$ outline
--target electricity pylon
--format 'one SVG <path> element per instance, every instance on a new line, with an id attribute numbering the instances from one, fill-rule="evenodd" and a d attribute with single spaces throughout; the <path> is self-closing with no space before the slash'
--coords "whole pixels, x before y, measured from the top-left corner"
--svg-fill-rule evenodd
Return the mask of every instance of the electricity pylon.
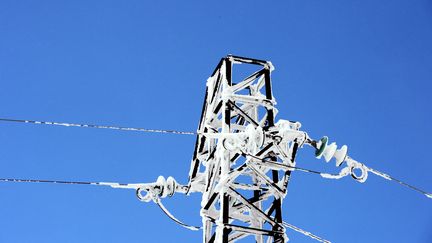
<path id="1" fill-rule="evenodd" d="M 154 183 L 146 184 L 106 185 L 136 189 L 138 198 L 147 202 L 152 200 L 158 204 L 166 214 L 179 224 L 190 229 L 203 229 L 203 243 L 224 243 L 251 240 L 257 243 L 286 243 L 288 238 L 285 232 L 285 226 L 322 242 L 330 242 L 283 221 L 282 206 L 292 171 L 297 170 L 319 174 L 324 178 L 337 179 L 350 175 L 359 182 L 365 182 L 369 172 L 409 187 L 431 198 L 431 194 L 413 187 L 383 173 L 375 170 L 347 156 L 347 146 L 337 147 L 336 143 L 328 144 L 328 138 L 324 137 L 318 140 L 311 139 L 306 132 L 300 130 L 301 126 L 299 122 L 284 120 L 274 121 L 277 112 L 275 99 L 272 94 L 271 75 L 273 68 L 271 62 L 229 55 L 220 61 L 213 73 L 207 81 L 207 87 L 192 160 L 187 185 L 178 184 L 171 176 L 166 181 L 162 176 Z M 198 192 L 202 193 L 201 207 L 202 227 L 188 226 L 175 218 L 160 204 L 160 199 L 174 194 L 176 192 L 187 194 Z M 337 167 L 343 166 L 339 174 L 329 174 L 296 167 L 295 157 L 298 149 L 306 145 L 313 147 L 317 158 L 323 157 L 327 163 L 334 158 Z M 232 80 L 238 64 L 257 66 L 259 70 L 238 81 Z"/>
<path id="2" fill-rule="evenodd" d="M 189 186 L 191 191 L 202 191 L 201 214 L 203 225 L 203 243 L 219 242 L 224 243 L 236 241 L 253 234 L 257 243 L 262 243 L 264 236 L 272 238 L 272 242 L 285 242 L 282 215 L 282 201 L 286 194 L 291 171 L 282 172 L 277 169 L 279 165 L 293 165 L 299 143 L 294 140 L 287 141 L 281 133 L 281 127 L 287 126 L 292 129 L 298 129 L 297 123 L 289 123 L 275 124 L 275 101 L 273 97 L 271 83 L 271 72 L 273 68 L 271 62 L 233 56 L 229 56 L 222 59 L 212 75 L 207 81 L 207 86 L 201 119 L 199 124 L 198 133 L 189 176 Z M 235 64 L 257 65 L 261 68 L 236 84 L 232 79 L 232 72 L 235 72 Z M 269 163 L 263 163 L 262 160 L 269 160 Z M 280 139 L 276 143 L 274 139 Z"/>
<path id="3" fill-rule="evenodd" d="M 327 136 L 318 141 L 309 138 L 306 132 L 300 131 L 301 123 L 285 120 L 274 121 L 277 111 L 272 91 L 271 74 L 273 67 L 271 62 L 229 55 L 221 60 L 211 76 L 207 81 L 207 87 L 192 160 L 189 175 L 189 180 L 186 193 L 195 192 L 202 192 L 201 211 L 203 230 L 203 243 L 224 243 L 237 241 L 244 238 L 253 238 L 258 243 L 269 242 L 282 243 L 287 241 L 282 213 L 282 204 L 286 195 L 291 173 L 296 167 L 295 157 L 298 149 L 304 145 L 309 145 L 315 148 L 317 158 L 324 157 L 326 161 L 335 158 L 337 167 L 345 162 L 346 166 L 338 175 L 319 173 L 325 178 L 338 178 L 351 174 L 353 178 L 361 182 L 367 179 L 368 168 L 347 156 L 347 145 L 338 149 L 335 143 L 327 145 Z M 259 70 L 240 80 L 232 80 L 238 64 L 259 66 Z"/>
<path id="4" fill-rule="evenodd" d="M 153 183 L 144 183 L 128 184 L 101 182 L 80 182 L 45 180 L 0 178 L 0 182 L 26 182 L 107 186 L 117 188 L 134 189 L 138 198 L 145 202 L 154 201 L 173 220 L 184 227 L 194 230 L 203 229 L 203 243 L 220 243 L 237 242 L 241 240 L 252 240 L 258 243 L 285 243 L 288 239 L 284 229 L 287 227 L 322 242 L 330 242 L 283 221 L 282 206 L 292 171 L 296 170 L 318 174 L 327 179 L 337 179 L 350 175 L 359 182 L 365 182 L 369 172 L 407 187 L 432 199 L 432 194 L 410 185 L 388 175 L 373 169 L 349 157 L 347 153 L 348 147 L 344 145 L 338 149 L 336 143 L 328 144 L 328 138 L 324 137 L 318 140 L 311 139 L 306 132 L 300 130 L 301 126 L 299 122 L 284 120 L 274 121 L 277 112 L 275 99 L 272 94 L 271 73 L 273 69 L 272 62 L 229 55 L 222 59 L 208 80 L 200 122 L 197 132 L 183 132 L 171 130 L 161 130 L 112 126 L 37 121 L 0 118 L 0 121 L 74 127 L 85 127 L 132 131 L 184 134 L 197 136 L 187 184 L 182 186 L 172 177 L 165 178 L 161 176 Z M 160 199 L 177 193 L 187 194 L 198 192 L 202 193 L 201 207 L 202 227 L 190 226 L 176 219 L 163 205 Z M 297 167 L 295 159 L 298 150 L 306 145 L 313 147 L 317 158 L 323 157 L 327 163 L 334 158 L 337 167 L 343 167 L 338 174 L 329 174 Z M 239 80 L 232 80 L 238 64 L 257 66 L 258 70 Z"/>

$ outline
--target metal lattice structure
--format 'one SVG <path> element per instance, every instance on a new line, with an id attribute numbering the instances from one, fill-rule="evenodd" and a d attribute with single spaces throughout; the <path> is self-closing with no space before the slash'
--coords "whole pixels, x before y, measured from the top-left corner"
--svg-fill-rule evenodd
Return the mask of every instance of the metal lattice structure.
<path id="1" fill-rule="evenodd" d="M 286 227 L 322 242 L 328 241 L 283 221 L 282 206 L 292 171 L 296 170 L 318 174 L 327 179 L 338 179 L 350 175 L 359 182 L 365 182 L 369 172 L 407 187 L 432 199 L 432 194 L 415 187 L 365 165 L 347 156 L 347 145 L 342 146 L 338 150 L 336 143 L 328 144 L 328 138 L 324 137 L 319 140 L 312 140 L 306 132 L 300 130 L 301 123 L 285 120 L 274 121 L 277 111 L 275 107 L 276 102 L 272 92 L 271 75 L 273 68 L 272 64 L 266 61 L 229 55 L 221 60 L 208 81 L 200 122 L 197 132 L 185 132 L 165 130 L 54 122 L 0 118 L 0 121 L 73 127 L 84 127 L 130 131 L 180 134 L 197 136 L 187 184 L 182 186 L 172 177 L 165 178 L 161 176 L 153 183 L 144 183 L 128 184 L 101 182 L 79 182 L 67 181 L 0 178 L 0 182 L 23 182 L 109 186 L 115 188 L 133 189 L 140 200 L 144 202 L 154 201 L 172 219 L 183 227 L 193 230 L 203 229 L 203 243 L 224 243 L 251 240 L 257 243 L 284 243 L 289 239 L 284 231 Z M 190 226 L 178 220 L 163 206 L 160 200 L 177 192 L 185 194 L 196 192 L 202 193 L 201 207 L 202 227 Z M 318 159 L 323 157 L 327 163 L 334 158 L 337 167 L 342 168 L 338 174 L 330 174 L 297 167 L 295 160 L 297 150 L 305 145 L 312 146 Z M 239 64 L 257 67 L 257 71 L 237 80 L 233 80 Z"/>
<path id="2" fill-rule="evenodd" d="M 189 186 L 191 191 L 199 191 L 203 192 L 201 214 L 204 228 L 203 237 L 203 243 L 220 242 L 234 242 L 250 235 L 254 236 L 256 242 L 260 243 L 264 242 L 264 237 L 268 238 L 267 242 L 285 242 L 285 236 L 282 218 L 282 202 L 286 194 L 291 171 L 282 171 L 278 170 L 285 165 L 295 166 L 294 158 L 299 144 L 296 140 L 287 140 L 280 133 L 285 124 L 292 129 L 298 129 L 298 123 L 291 123 L 275 124 L 275 100 L 272 93 L 271 80 L 271 72 L 274 68 L 270 62 L 233 56 L 229 56 L 222 59 L 212 75 L 207 81 L 207 89 L 189 176 Z M 238 82 L 231 80 L 238 64 L 247 65 L 257 65 L 261 68 Z M 267 159 L 272 163 L 262 163 Z"/>

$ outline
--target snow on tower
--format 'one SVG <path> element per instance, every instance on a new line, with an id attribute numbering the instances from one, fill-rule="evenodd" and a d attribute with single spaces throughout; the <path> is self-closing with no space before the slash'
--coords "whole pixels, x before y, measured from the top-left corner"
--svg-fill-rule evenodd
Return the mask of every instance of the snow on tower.
<path id="1" fill-rule="evenodd" d="M 190 192 L 197 191 L 203 192 L 201 215 L 204 229 L 203 236 L 203 243 L 219 242 L 223 243 L 236 241 L 252 235 L 257 243 L 268 242 L 286 242 L 286 237 L 282 219 L 282 201 L 286 194 L 291 171 L 285 165 L 294 166 L 294 160 L 299 143 L 298 137 L 304 134 L 295 132 L 299 129 L 299 123 L 284 121 L 275 124 L 275 115 L 277 111 L 274 106 L 276 102 L 272 94 L 271 79 L 272 63 L 265 61 L 229 55 L 221 60 L 212 75 L 207 81 L 207 88 L 194 152 L 189 175 L 189 184 Z M 258 70 L 242 80 L 235 82 L 232 74 L 238 64 L 249 65 L 257 65 Z"/>

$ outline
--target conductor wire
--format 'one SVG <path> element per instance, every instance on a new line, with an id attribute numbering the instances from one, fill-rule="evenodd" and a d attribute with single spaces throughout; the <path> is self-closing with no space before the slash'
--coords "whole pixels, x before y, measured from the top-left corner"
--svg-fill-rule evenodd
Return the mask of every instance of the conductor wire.
<path id="1" fill-rule="evenodd" d="M 144 128 L 126 127 L 118 126 L 104 125 L 86 124 L 70 123 L 62 122 L 44 121 L 28 120 L 18 119 L 0 118 L 0 121 L 5 122 L 10 122 L 30 124 L 59 126 L 70 127 L 93 128 L 100 129 L 106 129 L 126 131 L 146 132 L 149 133 L 165 133 L 170 134 L 191 135 L 197 135 L 197 132 L 181 131 L 174 130 L 152 129 Z"/>

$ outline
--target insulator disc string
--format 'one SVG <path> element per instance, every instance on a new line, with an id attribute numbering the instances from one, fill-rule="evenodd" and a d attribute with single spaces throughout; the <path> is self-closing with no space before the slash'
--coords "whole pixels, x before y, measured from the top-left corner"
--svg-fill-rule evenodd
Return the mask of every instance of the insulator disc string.
<path id="1" fill-rule="evenodd" d="M 26 120 L 18 119 L 0 118 L 0 121 L 5 122 L 10 122 L 21 123 L 41 125 L 50 125 L 55 126 L 74 127 L 89 128 L 106 129 L 126 131 L 133 131 L 138 132 L 157 133 L 176 134 L 185 135 L 196 135 L 196 132 L 183 131 L 171 130 L 156 129 L 140 128 L 130 127 L 114 126 L 106 125 L 84 124 L 72 123 L 60 122 L 46 121 Z"/>

